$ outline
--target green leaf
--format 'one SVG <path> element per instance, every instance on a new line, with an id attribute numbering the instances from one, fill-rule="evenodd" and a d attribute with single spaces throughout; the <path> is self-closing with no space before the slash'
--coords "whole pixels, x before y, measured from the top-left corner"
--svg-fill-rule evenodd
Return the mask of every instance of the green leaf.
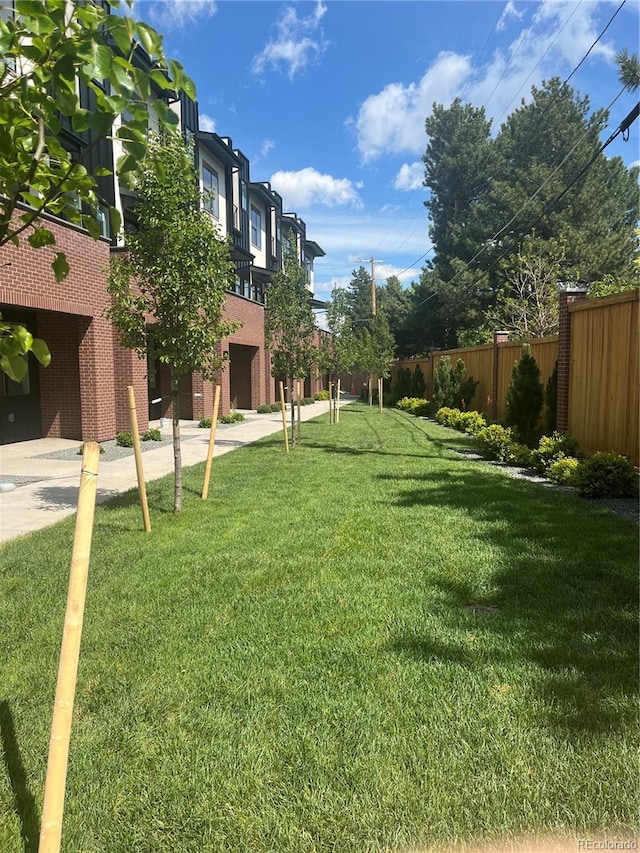
<path id="1" fill-rule="evenodd" d="M 42 227 L 36 227 L 32 233 L 27 238 L 30 245 L 34 248 L 40 248 L 49 245 L 55 245 L 55 236 L 50 230 Z"/>
<path id="2" fill-rule="evenodd" d="M 86 61 L 83 70 L 86 75 L 92 78 L 101 79 L 108 77 L 110 73 L 112 65 L 112 52 L 107 46 L 93 42 L 89 46 L 90 50 L 82 56 Z"/>
<path id="3" fill-rule="evenodd" d="M 14 356 L 4 355 L 0 359 L 0 369 L 11 379 L 16 382 L 21 382 L 27 373 L 28 369 L 28 364 L 25 356 L 19 355 Z"/>
<path id="4" fill-rule="evenodd" d="M 146 52 L 152 57 L 159 56 L 162 52 L 162 40 L 157 31 L 148 25 L 142 22 L 137 22 L 136 28 L 139 41 Z"/>
<path id="5" fill-rule="evenodd" d="M 39 362 L 46 368 L 51 363 L 51 354 L 45 341 L 35 337 L 32 342 L 31 350 Z"/>
<path id="6" fill-rule="evenodd" d="M 56 252 L 52 266 L 57 282 L 63 281 L 69 273 L 70 269 L 65 254 L 62 252 Z"/>
<path id="7" fill-rule="evenodd" d="M 112 234 L 117 234 L 120 232 L 122 221 L 120 212 L 114 207 L 110 207 L 109 210 L 110 225 Z"/>

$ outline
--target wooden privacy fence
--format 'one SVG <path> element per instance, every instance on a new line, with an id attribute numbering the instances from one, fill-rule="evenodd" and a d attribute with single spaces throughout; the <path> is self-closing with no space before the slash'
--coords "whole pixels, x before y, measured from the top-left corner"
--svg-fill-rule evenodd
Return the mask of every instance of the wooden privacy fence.
<path id="1" fill-rule="evenodd" d="M 583 291 L 569 291 L 560 293 L 560 335 L 529 340 L 531 351 L 540 369 L 540 377 L 544 388 L 558 361 L 558 403 L 557 428 L 573 434 L 587 454 L 601 450 L 621 453 L 639 463 L 639 322 L 640 295 L 638 290 L 599 299 L 587 300 Z M 432 398 L 434 371 L 439 361 L 447 355 L 454 366 L 461 357 L 469 373 L 479 383 L 469 407 L 499 421 L 506 415 L 506 397 L 514 364 L 521 356 L 521 344 L 509 341 L 506 332 L 495 332 L 493 344 L 433 352 L 430 357 L 400 360 L 392 367 L 391 384 L 395 383 L 400 366 L 413 372 L 419 365 L 425 380 L 425 397 Z"/>

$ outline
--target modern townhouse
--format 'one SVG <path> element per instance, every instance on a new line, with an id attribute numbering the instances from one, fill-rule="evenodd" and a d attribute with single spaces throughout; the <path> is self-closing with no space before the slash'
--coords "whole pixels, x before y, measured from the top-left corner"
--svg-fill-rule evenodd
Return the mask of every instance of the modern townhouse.
<path id="1" fill-rule="evenodd" d="M 109 232 L 108 217 L 102 218 L 102 238 L 94 241 L 85 230 L 59 218 L 46 215 L 47 225 L 55 234 L 58 248 L 66 253 L 71 271 L 61 284 L 56 283 L 51 267 L 51 250 L 31 248 L 26 241 L 0 248 L 0 311 L 5 319 L 24 324 L 33 334 L 47 340 L 53 361 L 45 370 L 32 358 L 25 381 L 16 384 L 0 373 L 0 444 L 44 437 L 106 440 L 129 428 L 127 386 L 134 386 L 140 428 L 170 412 L 168 374 L 159 364 L 151 344 L 146 361 L 120 345 L 117 333 L 105 315 L 110 302 L 106 287 L 109 257 L 123 249 L 122 238 Z M 221 238 L 229 239 L 236 272 L 235 289 L 227 294 L 224 316 L 243 324 L 230 338 L 221 343 L 221 351 L 229 354 L 229 362 L 220 375 L 222 413 L 234 408 L 253 408 L 276 399 L 276 382 L 271 375 L 271 360 L 265 345 L 264 329 L 266 296 L 272 275 L 281 268 L 283 234 L 295 236 L 308 276 L 312 300 L 313 260 L 325 254 L 317 244 L 307 240 L 305 223 L 294 214 L 282 214 L 282 198 L 267 183 L 251 182 L 249 161 L 229 138 L 198 130 L 198 105 L 183 94 L 174 100 L 159 90 L 155 97 L 163 98 L 178 115 L 182 132 L 194 141 L 204 206 L 217 224 Z M 92 140 L 90 131 L 79 134 L 63 126 L 63 143 L 89 153 L 85 161 L 90 172 L 101 166 L 111 170 L 119 154 L 117 141 Z M 211 415 L 214 385 L 195 373 L 181 379 L 181 417 L 195 419 Z M 101 198 L 121 211 L 125 230 L 136 227 L 134 211 L 135 196 L 112 176 L 98 178 Z M 305 394 L 309 395 L 322 386 L 320 377 L 305 378 Z M 90 109 L 92 92 L 80 89 L 80 103 Z"/>

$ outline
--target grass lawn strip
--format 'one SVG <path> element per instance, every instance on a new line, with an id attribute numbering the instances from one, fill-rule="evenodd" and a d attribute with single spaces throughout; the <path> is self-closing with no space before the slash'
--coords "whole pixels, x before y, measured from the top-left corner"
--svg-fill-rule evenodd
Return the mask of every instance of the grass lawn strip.
<path id="1" fill-rule="evenodd" d="M 171 478 L 148 484 L 154 531 L 145 537 L 134 492 L 97 509 L 68 781 L 63 850 L 118 853 L 172 851 L 378 851 L 537 834 L 588 837 L 607 831 L 632 832 L 637 816 L 637 525 L 590 507 L 588 503 L 464 459 L 447 447 L 471 447 L 471 439 L 401 413 L 353 405 L 342 410 L 340 424 L 329 428 L 327 415 L 303 425 L 303 444 L 287 458 L 275 436 L 216 460 L 208 503 L 199 500 L 204 465 L 185 471 L 185 512 L 173 517 Z M 0 778 L 0 851 L 21 849 L 39 820 L 73 526 L 72 520 L 3 546 L 0 552 L 0 706 L 5 762 Z"/>

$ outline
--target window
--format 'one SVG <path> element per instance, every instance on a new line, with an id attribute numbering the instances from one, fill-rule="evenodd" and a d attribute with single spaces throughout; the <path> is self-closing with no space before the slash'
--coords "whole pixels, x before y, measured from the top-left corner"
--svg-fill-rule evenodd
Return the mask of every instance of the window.
<path id="1" fill-rule="evenodd" d="M 202 177 L 204 200 L 204 209 L 211 213 L 215 218 L 219 218 L 219 177 L 217 172 L 205 163 L 203 163 L 202 170 Z"/>
<path id="2" fill-rule="evenodd" d="M 251 206 L 251 244 L 260 249 L 261 247 L 261 212 L 253 206 Z"/>

